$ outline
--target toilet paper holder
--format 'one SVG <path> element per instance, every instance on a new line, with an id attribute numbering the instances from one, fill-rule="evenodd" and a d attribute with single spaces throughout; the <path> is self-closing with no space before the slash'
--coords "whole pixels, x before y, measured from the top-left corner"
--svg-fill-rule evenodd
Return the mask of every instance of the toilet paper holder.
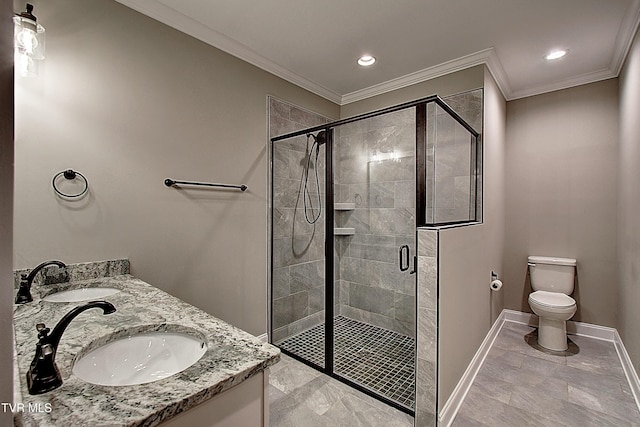
<path id="1" fill-rule="evenodd" d="M 490 288 L 492 291 L 496 291 L 500 290 L 503 285 L 503 284 L 499 279 L 497 274 L 493 271 L 491 271 L 491 275 Z"/>

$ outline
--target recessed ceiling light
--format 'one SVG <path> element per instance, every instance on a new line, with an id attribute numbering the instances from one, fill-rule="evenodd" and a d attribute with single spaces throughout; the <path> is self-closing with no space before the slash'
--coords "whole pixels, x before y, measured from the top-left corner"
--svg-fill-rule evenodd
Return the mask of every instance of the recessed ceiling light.
<path id="1" fill-rule="evenodd" d="M 567 51 L 565 50 L 554 50 L 545 56 L 545 59 L 549 60 L 553 60 L 561 58 L 566 55 Z"/>
<path id="2" fill-rule="evenodd" d="M 357 61 L 359 65 L 364 66 L 371 66 L 376 60 L 376 58 L 370 55 L 363 55 Z"/>

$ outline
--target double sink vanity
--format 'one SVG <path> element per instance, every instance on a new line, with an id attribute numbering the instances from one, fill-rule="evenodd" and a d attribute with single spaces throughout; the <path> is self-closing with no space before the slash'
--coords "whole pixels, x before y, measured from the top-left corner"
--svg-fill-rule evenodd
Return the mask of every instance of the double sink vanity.
<path id="1" fill-rule="evenodd" d="M 14 305 L 15 362 L 14 367 L 14 403 L 23 403 L 14 414 L 14 424 L 18 426 L 178 426 L 182 425 L 213 426 L 268 426 L 268 368 L 280 359 L 278 349 L 130 275 L 127 259 L 66 266 L 63 280 L 55 265 L 43 269 L 42 281 L 31 286 L 33 301 Z M 49 363 L 54 357 L 58 379 L 43 375 L 51 370 Z M 19 270 L 16 274 L 16 286 L 19 282 Z"/>

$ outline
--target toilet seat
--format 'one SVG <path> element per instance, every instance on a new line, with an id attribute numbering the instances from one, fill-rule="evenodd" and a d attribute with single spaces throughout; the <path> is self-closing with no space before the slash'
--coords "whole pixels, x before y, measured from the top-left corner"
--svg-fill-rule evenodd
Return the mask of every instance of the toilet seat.
<path id="1" fill-rule="evenodd" d="M 535 291 L 529 295 L 529 300 L 539 305 L 544 307 L 555 308 L 569 308 L 576 305 L 576 301 L 569 296 L 562 293 L 557 292 L 541 291 Z"/>

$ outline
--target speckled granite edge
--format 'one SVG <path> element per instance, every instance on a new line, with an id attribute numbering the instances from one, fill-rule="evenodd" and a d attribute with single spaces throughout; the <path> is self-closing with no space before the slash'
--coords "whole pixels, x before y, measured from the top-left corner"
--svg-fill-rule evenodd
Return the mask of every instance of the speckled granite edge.
<path id="1" fill-rule="evenodd" d="M 118 259 L 102 261 L 70 264 L 63 270 L 54 265 L 43 268 L 34 281 L 34 286 L 56 284 L 66 282 L 74 282 L 104 277 L 108 277 L 127 274 L 130 274 L 130 264 L 128 259 Z M 20 282 L 21 274 L 29 274 L 32 269 L 20 269 L 14 271 L 14 288 L 17 289 Z"/>
<path id="2" fill-rule="evenodd" d="M 118 288 L 122 291 L 105 299 L 118 308 L 115 313 L 103 316 L 99 310 L 89 310 L 72 321 L 61 339 L 56 358 L 64 383 L 60 388 L 45 394 L 33 396 L 28 394 L 25 376 L 34 353 L 37 339 L 34 324 L 42 322 L 53 328 L 59 319 L 71 309 L 82 303 L 48 303 L 41 300 L 43 294 L 51 291 L 43 287 L 35 287 L 33 294 L 35 302 L 14 306 L 15 341 L 19 375 L 15 378 L 22 392 L 23 403 L 43 406 L 47 403 L 51 404 L 51 412 L 25 412 L 15 417 L 15 423 L 27 426 L 154 426 L 205 401 L 253 376 L 279 361 L 280 352 L 277 348 L 182 301 L 130 275 L 123 275 L 59 284 L 55 288 L 68 289 L 98 285 Z M 140 385 L 112 387 L 89 384 L 74 375 L 71 369 L 76 355 L 123 335 L 128 330 L 162 330 L 164 329 L 191 331 L 196 335 L 206 338 L 208 350 L 200 360 L 184 371 L 159 381 Z"/>

